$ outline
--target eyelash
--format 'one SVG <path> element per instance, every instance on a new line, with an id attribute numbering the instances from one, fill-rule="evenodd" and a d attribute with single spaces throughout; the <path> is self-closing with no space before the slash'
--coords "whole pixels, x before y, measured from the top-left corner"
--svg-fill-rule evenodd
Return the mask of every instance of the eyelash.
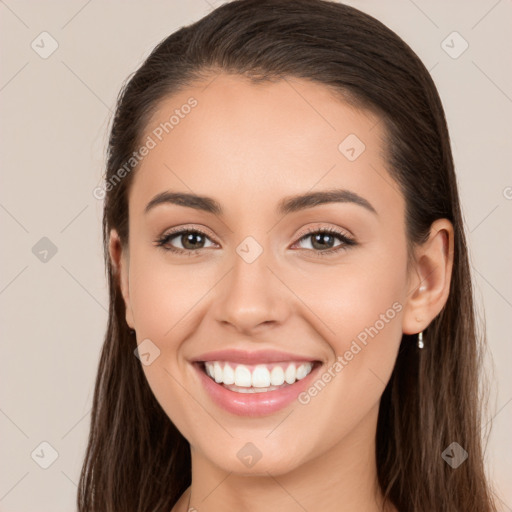
<path id="1" fill-rule="evenodd" d="M 343 250 L 347 250 L 349 247 L 357 245 L 357 242 L 343 233 L 333 228 L 312 228 L 301 235 L 297 242 L 299 242 L 313 234 L 327 234 L 332 235 L 340 239 L 343 243 L 337 247 L 321 251 L 319 251 L 312 249 L 306 249 L 306 250 L 315 252 L 318 257 L 330 256 Z M 192 250 L 186 250 L 170 246 L 166 248 L 166 244 L 172 239 L 184 234 L 200 234 L 207 238 L 211 238 L 206 233 L 199 229 L 196 228 L 192 229 L 183 229 L 171 232 L 159 238 L 155 241 L 155 245 L 162 248 L 166 251 L 178 254 L 187 254 L 187 256 L 197 256 L 204 248 Z"/>

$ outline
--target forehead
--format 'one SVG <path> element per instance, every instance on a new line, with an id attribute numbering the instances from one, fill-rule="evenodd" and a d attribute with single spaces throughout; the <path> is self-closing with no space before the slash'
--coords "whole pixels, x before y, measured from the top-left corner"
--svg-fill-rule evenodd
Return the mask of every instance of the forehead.
<path id="1" fill-rule="evenodd" d="M 151 141 L 151 148 L 137 168 L 130 193 L 130 204 L 140 212 L 153 196 L 166 190 L 177 190 L 216 197 L 234 211 L 246 207 L 278 202 L 282 197 L 317 189 L 344 188 L 366 197 L 378 210 L 394 204 L 396 208 L 403 207 L 401 195 L 386 169 L 383 125 L 375 115 L 351 106 L 334 95 L 330 89 L 318 83 L 291 77 L 274 82 L 253 83 L 241 76 L 221 74 L 188 88 L 161 101 L 146 128 L 142 141 Z"/>

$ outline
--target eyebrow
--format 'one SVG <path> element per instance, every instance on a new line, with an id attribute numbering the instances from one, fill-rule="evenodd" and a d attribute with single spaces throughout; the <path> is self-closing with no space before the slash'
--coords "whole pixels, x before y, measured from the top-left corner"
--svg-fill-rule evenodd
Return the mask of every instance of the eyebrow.
<path id="1" fill-rule="evenodd" d="M 352 203 L 360 206 L 377 215 L 378 215 L 374 207 L 366 199 L 351 191 L 342 189 L 332 189 L 323 191 L 311 192 L 299 195 L 287 197 L 278 202 L 277 209 L 277 213 L 283 215 L 330 203 Z M 155 195 L 146 206 L 144 211 L 146 214 L 155 207 L 162 204 L 173 204 L 207 212 L 221 217 L 224 213 L 222 207 L 216 200 L 210 197 L 180 192 L 166 191 Z"/>

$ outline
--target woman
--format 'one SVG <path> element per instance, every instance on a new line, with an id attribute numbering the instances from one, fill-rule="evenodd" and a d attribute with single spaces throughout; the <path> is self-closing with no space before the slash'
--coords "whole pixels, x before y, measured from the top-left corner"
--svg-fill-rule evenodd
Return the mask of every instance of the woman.
<path id="1" fill-rule="evenodd" d="M 81 476 L 78 498 L 79 511 L 228 511 L 232 510 L 413 511 L 495 511 L 484 472 L 479 423 L 477 339 L 468 258 L 448 132 L 441 102 L 430 75 L 414 52 L 384 24 L 349 6 L 321 0 L 237 0 L 224 5 L 197 22 L 176 32 L 159 44 L 122 90 L 111 130 L 105 186 L 104 239 L 110 290 L 109 321 L 96 384 L 89 442 Z"/>

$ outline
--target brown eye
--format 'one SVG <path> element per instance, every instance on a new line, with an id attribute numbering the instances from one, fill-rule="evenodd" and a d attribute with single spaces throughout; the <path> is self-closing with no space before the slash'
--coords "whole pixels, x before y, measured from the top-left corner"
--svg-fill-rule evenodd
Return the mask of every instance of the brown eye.
<path id="1" fill-rule="evenodd" d="M 357 245 L 355 241 L 347 236 L 343 233 L 331 228 L 327 229 L 317 229 L 309 231 L 299 239 L 299 243 L 305 240 L 310 240 L 311 249 L 307 248 L 305 250 L 311 250 L 320 256 L 332 254 L 350 247 L 351 246 Z M 335 246 L 333 245 L 336 239 L 340 240 L 342 242 Z"/>
<path id="2" fill-rule="evenodd" d="M 194 232 L 188 232 L 190 233 L 178 235 L 183 248 L 191 250 L 201 249 L 205 242 L 205 238 L 203 234 L 198 233 Z"/>
<path id="3" fill-rule="evenodd" d="M 332 248 L 333 243 L 335 243 L 335 239 L 336 237 L 331 234 L 323 233 L 318 233 L 316 234 L 310 235 L 306 238 L 310 238 L 312 242 L 311 244 L 314 249 L 323 250 Z"/>
<path id="4" fill-rule="evenodd" d="M 183 253 L 185 252 L 190 253 L 206 248 L 204 245 L 209 238 L 206 234 L 196 229 L 188 229 L 172 232 L 165 235 L 156 241 L 156 245 L 172 252 Z M 176 248 L 175 244 L 179 244 Z"/>

